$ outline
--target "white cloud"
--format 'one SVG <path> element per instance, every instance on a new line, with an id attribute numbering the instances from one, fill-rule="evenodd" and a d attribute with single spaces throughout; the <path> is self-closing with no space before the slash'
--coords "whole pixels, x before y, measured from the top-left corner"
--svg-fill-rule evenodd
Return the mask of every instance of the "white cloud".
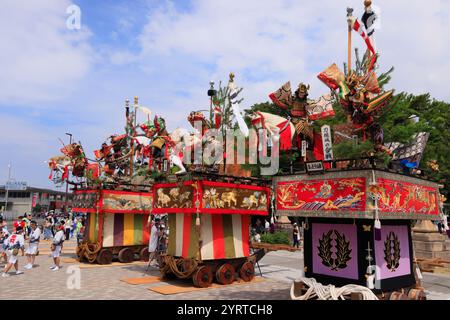
<path id="1" fill-rule="evenodd" d="M 185 78 L 186 84 L 191 83 L 192 90 L 185 88 L 193 96 L 198 96 L 192 91 L 198 89 L 200 82 L 206 88 L 208 79 L 200 77 L 209 71 L 208 78 L 225 79 L 229 71 L 235 71 L 237 80 L 245 87 L 246 102 L 253 103 L 267 100 L 267 95 L 289 79 L 295 85 L 302 80 L 312 84 L 312 95 L 316 96 L 328 90 L 315 76 L 333 62 L 341 66 L 346 59 L 347 40 L 346 7 L 353 5 L 357 18 L 363 14 L 363 6 L 361 0 L 337 1 L 265 1 L 251 0 L 235 2 L 198 0 L 193 2 L 192 9 L 187 12 L 178 11 L 171 2 L 167 2 L 157 10 L 149 14 L 148 21 L 140 38 L 144 66 L 151 75 L 162 61 L 173 60 L 180 70 L 167 70 L 165 80 Z M 437 0 L 424 2 L 392 1 L 374 1 L 382 10 L 382 28 L 376 32 L 377 44 L 382 54 L 380 61 L 381 71 L 385 71 L 393 64 L 396 68 L 391 85 L 402 91 L 417 93 L 428 92 L 439 99 L 449 99 L 446 76 L 450 70 L 450 63 L 446 53 L 450 51 L 450 44 L 445 40 L 450 30 L 448 16 L 450 3 Z M 353 31 L 353 42 L 363 52 L 366 48 L 359 35 Z M 186 72 L 196 68 L 198 76 Z"/>
<path id="2" fill-rule="evenodd" d="M 81 19 L 81 30 L 69 30 L 66 26 L 66 9 L 72 3 L 68 0 L 17 1 L 13 0 L 2 1 L 2 8 L 0 12 L 0 84 L 0 104 L 28 104 L 32 105 L 41 102 L 58 100 L 72 92 L 89 69 L 92 51 L 87 41 L 89 37 L 89 31 Z"/>

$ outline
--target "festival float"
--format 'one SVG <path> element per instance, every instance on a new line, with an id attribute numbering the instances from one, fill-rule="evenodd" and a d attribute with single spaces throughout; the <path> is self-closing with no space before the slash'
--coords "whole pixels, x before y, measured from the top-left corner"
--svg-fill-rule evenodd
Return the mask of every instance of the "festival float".
<path id="1" fill-rule="evenodd" d="M 395 143 L 386 143 L 379 119 L 397 105 L 393 90 L 384 90 L 383 85 L 389 72 L 377 76 L 376 71 L 378 55 L 374 47 L 372 22 L 375 14 L 371 7 L 371 1 L 365 1 L 365 12 L 362 18 L 366 33 L 358 20 L 353 17 L 353 9 L 347 8 L 348 34 L 348 61 L 342 72 L 334 63 L 317 76 L 331 90 L 331 94 L 316 101 L 306 99 L 308 86 L 301 84 L 292 96 L 289 83 L 270 95 L 273 102 L 291 114 L 285 119 L 278 119 L 275 115 L 259 114 L 266 124 L 286 135 L 287 150 L 305 141 L 312 152 L 308 153 L 302 150 L 302 170 L 288 173 L 274 177 L 273 184 L 276 200 L 276 216 L 302 217 L 304 226 L 304 275 L 291 286 L 291 298 L 296 300 L 317 299 L 392 299 L 413 300 L 426 299 L 423 289 L 419 286 L 421 275 L 416 262 L 410 228 L 419 220 L 435 220 L 440 218 L 440 197 L 438 184 L 418 177 L 418 166 L 428 138 L 428 133 L 417 134 L 410 145 Z M 332 105 L 344 111 L 346 123 L 337 124 L 320 123 L 320 135 L 314 132 L 313 122 L 318 119 L 311 116 L 310 110 L 317 110 L 317 104 L 321 105 L 319 116 L 334 116 Z M 333 152 L 341 143 L 348 149 L 359 142 L 371 144 L 370 151 L 355 158 L 334 159 Z M 351 31 L 358 31 L 368 48 L 362 59 L 356 54 L 355 68 L 352 68 Z"/>
<path id="2" fill-rule="evenodd" d="M 206 118 L 201 110 L 191 112 L 187 119 L 195 129 L 199 137 L 193 144 L 189 144 L 183 155 L 183 162 L 191 163 L 187 173 L 182 176 L 167 177 L 165 182 L 153 184 L 153 214 L 168 214 L 169 235 L 167 252 L 163 259 L 161 271 L 163 277 L 174 276 L 180 279 L 192 279 L 193 284 L 198 287 L 209 287 L 214 280 L 221 284 L 230 284 L 238 277 L 244 281 L 251 281 L 255 273 L 255 263 L 263 257 L 266 251 L 262 249 L 253 252 L 250 243 L 250 234 L 251 216 L 257 215 L 268 216 L 271 198 L 270 191 L 270 180 L 252 178 L 249 173 L 234 161 L 238 156 L 238 148 L 228 148 L 227 131 L 233 129 L 232 118 L 236 119 L 235 132 L 248 137 L 249 131 L 239 109 L 239 103 L 243 100 L 237 98 L 243 88 L 237 88 L 232 72 L 226 87 L 219 84 L 219 90 L 215 90 L 213 81 L 208 92 L 210 99 L 210 118 Z M 219 147 L 212 156 L 195 160 L 196 147 L 206 151 L 209 146 Z M 195 135 L 186 137 L 185 141 L 195 141 Z M 208 136 L 215 130 L 217 137 Z M 226 155 L 223 160 L 216 159 L 222 155 Z"/>
<path id="3" fill-rule="evenodd" d="M 138 99 L 135 98 L 134 111 L 130 111 L 129 101 L 126 101 L 126 133 L 119 135 L 111 135 L 108 142 L 104 142 L 100 149 L 94 151 L 94 159 L 89 159 L 86 155 L 80 142 L 64 145 L 60 150 L 62 154 L 51 158 L 47 162 L 51 172 L 49 178 L 56 184 L 60 185 L 66 183 L 71 186 L 74 195 L 72 211 L 76 213 L 84 213 L 86 217 L 85 231 L 83 241 L 78 245 L 76 253 L 80 261 L 86 261 L 90 263 L 110 264 L 116 256 L 121 263 L 131 262 L 137 257 L 142 260 L 148 260 L 148 253 L 149 231 L 148 224 L 152 206 L 151 181 L 140 176 L 139 171 L 145 166 L 139 160 L 139 152 L 142 145 L 139 141 L 136 124 L 136 110 L 142 110 L 147 116 L 151 111 L 147 108 L 138 106 Z"/>
<path id="4" fill-rule="evenodd" d="M 160 268 L 163 276 L 174 275 L 179 278 L 190 278 L 197 287 L 207 287 L 215 280 L 222 284 L 230 284 L 238 276 L 244 281 L 250 281 L 254 276 L 254 264 L 265 254 L 265 250 L 253 251 L 250 247 L 250 233 L 251 215 L 268 215 L 270 200 L 270 180 L 251 178 L 248 173 L 230 160 L 230 154 L 237 156 L 237 149 L 228 149 L 228 162 L 220 158 L 227 147 L 225 138 L 228 130 L 238 129 L 243 136 L 249 136 L 248 128 L 240 112 L 238 95 L 243 90 L 234 83 L 234 74 L 230 74 L 228 85 L 215 90 L 213 82 L 208 92 L 210 99 L 210 119 L 205 118 L 202 110 L 192 111 L 186 119 L 193 127 L 192 132 L 179 127 L 169 134 L 163 117 L 157 116 L 150 120 L 151 110 L 139 105 L 137 97 L 132 108 L 126 100 L 126 125 L 124 134 L 112 135 L 94 153 L 95 159 L 87 159 L 80 142 L 61 148 L 62 155 L 51 158 L 48 162 L 51 172 L 50 178 L 57 183 L 69 182 L 74 188 L 74 211 L 87 213 L 87 223 L 83 242 L 78 246 L 77 253 L 78 257 L 91 263 L 110 264 L 116 255 L 120 262 L 130 262 L 137 256 L 142 260 L 148 260 L 148 245 L 151 215 L 167 216 L 169 232 L 167 253 L 162 256 Z M 196 158 L 196 152 L 210 148 L 215 151 L 207 157 Z M 147 118 L 142 124 L 137 121 L 139 111 Z M 216 135 L 207 135 L 214 129 Z"/>
<path id="5" fill-rule="evenodd" d="M 193 176 L 196 180 L 185 181 L 181 183 L 166 183 L 154 185 L 154 204 L 153 213 L 168 213 L 169 238 L 167 254 L 164 258 L 164 263 L 161 271 L 163 276 L 174 275 L 179 278 L 191 278 L 195 286 L 204 287 L 210 286 L 214 279 L 221 284 L 231 284 L 237 276 L 244 281 L 251 281 L 254 276 L 254 264 L 264 255 L 265 251 L 261 250 L 253 254 L 250 253 L 250 231 L 251 215 L 268 216 L 268 203 L 270 199 L 269 187 L 251 184 L 241 184 L 238 177 L 230 179 L 234 182 L 223 182 L 213 181 L 200 177 Z"/>

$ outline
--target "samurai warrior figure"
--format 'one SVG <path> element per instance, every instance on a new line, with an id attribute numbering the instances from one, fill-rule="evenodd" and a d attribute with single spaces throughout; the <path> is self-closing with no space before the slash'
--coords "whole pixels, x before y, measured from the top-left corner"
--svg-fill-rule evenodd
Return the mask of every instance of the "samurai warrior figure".
<path id="1" fill-rule="evenodd" d="M 311 142 L 313 141 L 313 131 L 311 126 L 308 121 L 308 114 L 307 109 L 315 101 L 308 99 L 308 91 L 311 86 L 300 83 L 293 96 L 291 93 L 291 89 L 290 82 L 287 82 L 277 91 L 269 95 L 271 99 L 277 106 L 286 111 L 290 119 L 289 120 L 294 124 L 297 137 L 308 140 Z"/>

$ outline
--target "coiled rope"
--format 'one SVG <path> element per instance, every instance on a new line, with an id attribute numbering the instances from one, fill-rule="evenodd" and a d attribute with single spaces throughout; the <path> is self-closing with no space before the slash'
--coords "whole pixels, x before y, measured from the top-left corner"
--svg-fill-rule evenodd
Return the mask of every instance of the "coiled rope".
<path id="1" fill-rule="evenodd" d="M 291 287 L 290 294 L 292 300 L 307 300 L 312 299 L 317 297 L 318 300 L 338 300 L 340 299 L 345 300 L 344 296 L 353 293 L 361 293 L 363 300 L 379 300 L 377 296 L 369 289 L 363 286 L 351 284 L 341 287 L 337 288 L 333 285 L 329 285 L 325 286 L 319 283 L 313 278 L 308 278 L 302 277 L 295 281 L 297 282 L 300 281 L 309 287 L 304 295 L 296 296 L 294 290 L 295 283 L 293 283 Z"/>
<path id="2" fill-rule="evenodd" d="M 178 278 L 183 279 L 190 278 L 195 271 L 197 270 L 198 264 L 197 260 L 193 259 L 188 260 L 192 263 L 189 264 L 190 268 L 182 271 L 186 265 L 185 260 L 183 259 L 177 259 L 172 256 L 164 256 L 164 265 L 162 269 L 161 268 L 161 272 L 163 275 L 171 271 Z"/>
<path id="3" fill-rule="evenodd" d="M 84 243 L 79 244 L 79 245 L 76 250 L 76 253 L 80 259 L 80 260 L 84 257 L 91 263 L 95 262 L 98 253 L 101 249 L 101 245 L 100 242 L 92 243 L 82 242 Z"/>

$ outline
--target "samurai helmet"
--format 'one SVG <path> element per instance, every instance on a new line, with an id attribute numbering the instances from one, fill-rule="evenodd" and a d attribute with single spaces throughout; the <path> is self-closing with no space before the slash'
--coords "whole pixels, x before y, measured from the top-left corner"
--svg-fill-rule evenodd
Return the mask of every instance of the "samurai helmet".
<path id="1" fill-rule="evenodd" d="M 298 90 L 297 90 L 299 94 L 308 94 L 308 90 L 310 89 L 310 85 L 305 85 L 304 83 L 300 83 L 298 87 Z"/>

